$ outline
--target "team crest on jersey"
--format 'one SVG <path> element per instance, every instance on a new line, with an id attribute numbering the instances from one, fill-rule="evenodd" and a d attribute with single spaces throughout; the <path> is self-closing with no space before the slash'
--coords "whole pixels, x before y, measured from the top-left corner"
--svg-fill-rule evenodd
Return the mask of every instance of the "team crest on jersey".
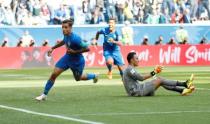
<path id="1" fill-rule="evenodd" d="M 129 72 L 132 74 L 136 73 L 135 72 L 135 70 L 133 69 Z"/>
<path id="2" fill-rule="evenodd" d="M 71 43 L 69 40 L 67 43 L 68 48 L 69 46 L 70 48 Z"/>

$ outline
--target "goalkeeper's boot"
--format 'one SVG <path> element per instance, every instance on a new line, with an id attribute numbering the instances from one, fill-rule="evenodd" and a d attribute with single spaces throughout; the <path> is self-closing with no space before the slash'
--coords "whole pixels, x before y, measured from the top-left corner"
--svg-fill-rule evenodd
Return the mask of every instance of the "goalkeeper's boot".
<path id="1" fill-rule="evenodd" d="M 112 72 L 110 70 L 107 75 L 108 79 L 112 79 Z"/>
<path id="2" fill-rule="evenodd" d="M 37 101 L 42 101 L 46 100 L 47 96 L 48 95 L 43 94 L 35 98 Z"/>
<path id="3" fill-rule="evenodd" d="M 189 78 L 186 82 L 186 84 L 188 89 L 192 88 L 193 84 L 194 76 L 194 74 L 191 74 L 190 80 Z"/>
<path id="4" fill-rule="evenodd" d="M 195 86 L 191 85 L 193 86 L 188 87 L 190 88 L 185 88 L 181 94 L 183 96 L 187 95 L 191 93 L 195 90 Z"/>

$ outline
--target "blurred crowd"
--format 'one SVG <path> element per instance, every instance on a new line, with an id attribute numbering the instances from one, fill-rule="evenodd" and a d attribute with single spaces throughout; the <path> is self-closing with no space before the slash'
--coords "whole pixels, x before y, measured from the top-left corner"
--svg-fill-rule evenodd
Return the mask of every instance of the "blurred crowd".
<path id="1" fill-rule="evenodd" d="M 110 17 L 115 17 L 118 24 L 122 24 L 126 21 L 128 21 L 132 24 L 158 24 L 181 23 L 201 23 L 205 22 L 209 24 L 210 14 L 209 5 L 209 0 L 0 0 L 0 25 L 53 25 L 60 24 L 65 19 L 71 18 L 75 20 L 75 24 L 81 25 L 82 24 L 99 24 L 108 22 Z"/>

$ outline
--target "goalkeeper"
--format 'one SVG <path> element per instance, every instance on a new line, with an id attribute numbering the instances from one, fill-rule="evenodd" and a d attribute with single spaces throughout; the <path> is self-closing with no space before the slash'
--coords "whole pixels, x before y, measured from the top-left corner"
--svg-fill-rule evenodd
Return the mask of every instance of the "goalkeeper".
<path id="1" fill-rule="evenodd" d="M 156 77 L 156 74 L 160 73 L 162 70 L 163 69 L 162 66 L 156 66 L 156 68 L 151 72 L 147 74 L 143 75 L 137 72 L 134 68 L 138 66 L 139 61 L 138 57 L 135 52 L 130 52 L 127 56 L 127 60 L 129 64 L 127 68 L 124 70 L 123 81 L 124 86 L 128 96 L 153 96 L 156 90 L 161 86 L 166 89 L 168 90 L 177 92 L 181 94 L 182 95 L 187 95 L 191 93 L 192 93 L 195 88 L 193 84 L 194 75 L 192 74 L 190 78 L 186 81 L 180 82 L 182 81 L 178 81 L 168 80 L 160 77 Z M 144 83 L 139 83 L 139 81 L 143 81 L 150 78 L 155 76 L 154 80 L 149 81 Z"/>

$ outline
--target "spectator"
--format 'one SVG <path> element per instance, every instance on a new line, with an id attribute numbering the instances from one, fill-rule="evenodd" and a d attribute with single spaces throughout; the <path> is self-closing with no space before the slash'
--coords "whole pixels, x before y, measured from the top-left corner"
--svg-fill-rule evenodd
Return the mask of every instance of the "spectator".
<path id="1" fill-rule="evenodd" d="M 3 23 L 6 25 L 15 25 L 15 21 L 14 12 L 13 14 L 12 10 L 10 6 L 6 6 L 5 9 L 4 15 L 5 14 Z"/>
<path id="2" fill-rule="evenodd" d="M 143 40 L 141 44 L 142 45 L 149 45 L 149 40 L 148 36 L 144 36 Z"/>
<path id="3" fill-rule="evenodd" d="M 183 15 L 180 11 L 179 9 L 176 9 L 174 13 L 172 14 L 171 18 L 171 22 L 172 24 L 177 23 L 183 23 Z"/>
<path id="4" fill-rule="evenodd" d="M 35 45 L 35 44 L 34 40 L 31 40 L 29 46 L 30 47 L 34 47 Z"/>
<path id="5" fill-rule="evenodd" d="M 147 21 L 147 24 L 159 24 L 159 22 L 160 16 L 159 16 L 155 5 L 153 5 L 152 14 L 149 14 Z"/>
<path id="6" fill-rule="evenodd" d="M 191 5 L 190 10 L 191 14 L 191 18 L 195 19 L 196 18 L 196 14 L 198 9 L 198 1 L 200 0 L 190 0 Z"/>
<path id="7" fill-rule="evenodd" d="M 175 39 L 176 38 L 172 37 L 167 44 L 170 45 L 175 45 L 176 43 Z"/>
<path id="8" fill-rule="evenodd" d="M 146 23 L 146 19 L 144 15 L 144 11 L 142 10 L 140 10 L 138 14 L 135 18 L 136 22 L 134 23 L 136 23 L 139 24 L 137 23 L 144 24 Z"/>
<path id="9" fill-rule="evenodd" d="M 124 20 L 125 20 L 124 9 L 124 4 L 123 0 L 119 2 L 117 2 L 116 7 L 116 15 L 112 16 L 115 17 L 117 17 L 117 21 L 119 24 L 123 24 Z"/>
<path id="10" fill-rule="evenodd" d="M 200 44 L 206 44 L 207 42 L 207 40 L 204 36 L 199 43 Z"/>
<path id="11" fill-rule="evenodd" d="M 90 24 L 99 24 L 103 22 L 104 22 L 104 18 L 100 10 L 99 6 L 96 6 L 96 8 L 94 12 L 92 12 L 92 16 L 90 22 Z"/>
<path id="12" fill-rule="evenodd" d="M 116 17 L 117 14 L 116 13 L 115 4 L 117 7 L 116 2 L 117 4 L 117 0 L 104 0 L 104 6 L 106 9 L 107 18 L 106 16 L 106 22 L 108 22 L 110 17 Z"/>
<path id="13" fill-rule="evenodd" d="M 134 22 L 133 18 L 133 14 L 131 10 L 131 7 L 130 9 L 127 2 L 125 2 L 125 6 L 123 11 L 125 18 L 125 20 L 131 21 L 129 22 L 132 23 Z"/>
<path id="14" fill-rule="evenodd" d="M 23 45 L 23 43 L 22 38 L 20 38 L 16 46 L 17 47 L 22 47 Z"/>
<path id="15" fill-rule="evenodd" d="M 131 26 L 130 27 L 130 22 L 129 21 L 125 21 L 125 26 L 121 29 L 122 35 L 122 43 L 125 45 L 134 45 L 133 40 L 133 30 Z"/>
<path id="16" fill-rule="evenodd" d="M 163 36 L 161 34 L 158 39 L 155 43 L 155 45 L 163 45 Z"/>
<path id="17" fill-rule="evenodd" d="M 65 5 L 61 4 L 59 9 L 55 10 L 55 13 L 53 21 L 54 24 L 61 24 L 62 22 L 66 17 L 66 13 L 64 7 L 64 6 Z"/>
<path id="18" fill-rule="evenodd" d="M 50 19 L 50 11 L 48 6 L 46 2 L 42 2 L 41 5 L 41 13 L 40 14 L 42 19 L 47 23 L 49 23 Z"/>
<path id="19" fill-rule="evenodd" d="M 25 25 L 29 26 L 35 24 L 34 21 L 34 20 L 33 16 L 31 12 L 30 12 L 22 18 L 22 24 Z"/>
<path id="20" fill-rule="evenodd" d="M 209 4 L 209 0 L 200 0 L 199 5 L 199 6 L 198 10 L 199 8 L 198 13 L 199 18 L 200 17 L 202 12 L 202 8 L 206 8 L 204 9 L 206 10 L 208 15 L 208 19 L 210 19 L 210 13 Z"/>
<path id="21" fill-rule="evenodd" d="M 49 45 L 49 41 L 47 39 L 43 41 L 42 45 L 43 47 L 47 47 Z"/>
<path id="22" fill-rule="evenodd" d="M 8 41 L 9 43 L 9 41 L 8 37 L 5 36 L 2 42 L 1 47 L 8 47 L 9 45 Z"/>
<path id="23" fill-rule="evenodd" d="M 183 23 L 191 23 L 190 11 L 187 7 L 184 11 L 183 18 Z"/>
<path id="24" fill-rule="evenodd" d="M 159 19 L 159 24 L 166 24 L 170 23 L 171 19 L 169 15 L 169 13 L 168 9 L 165 9 L 164 13 L 161 13 L 159 8 L 159 12 L 158 10 L 160 16 Z"/>
<path id="25" fill-rule="evenodd" d="M 3 23 L 5 16 L 5 9 L 0 2 L 0 24 L 4 24 Z"/>
<path id="26" fill-rule="evenodd" d="M 187 43 L 188 35 L 187 29 L 186 31 L 183 26 L 180 26 L 180 28 L 176 30 L 176 38 L 179 44 L 183 44 Z"/>
<path id="27" fill-rule="evenodd" d="M 32 36 L 30 35 L 28 30 L 26 30 L 23 35 L 21 39 L 22 41 L 22 46 L 25 47 L 29 47 L 32 42 L 34 42 L 34 40 Z"/>

